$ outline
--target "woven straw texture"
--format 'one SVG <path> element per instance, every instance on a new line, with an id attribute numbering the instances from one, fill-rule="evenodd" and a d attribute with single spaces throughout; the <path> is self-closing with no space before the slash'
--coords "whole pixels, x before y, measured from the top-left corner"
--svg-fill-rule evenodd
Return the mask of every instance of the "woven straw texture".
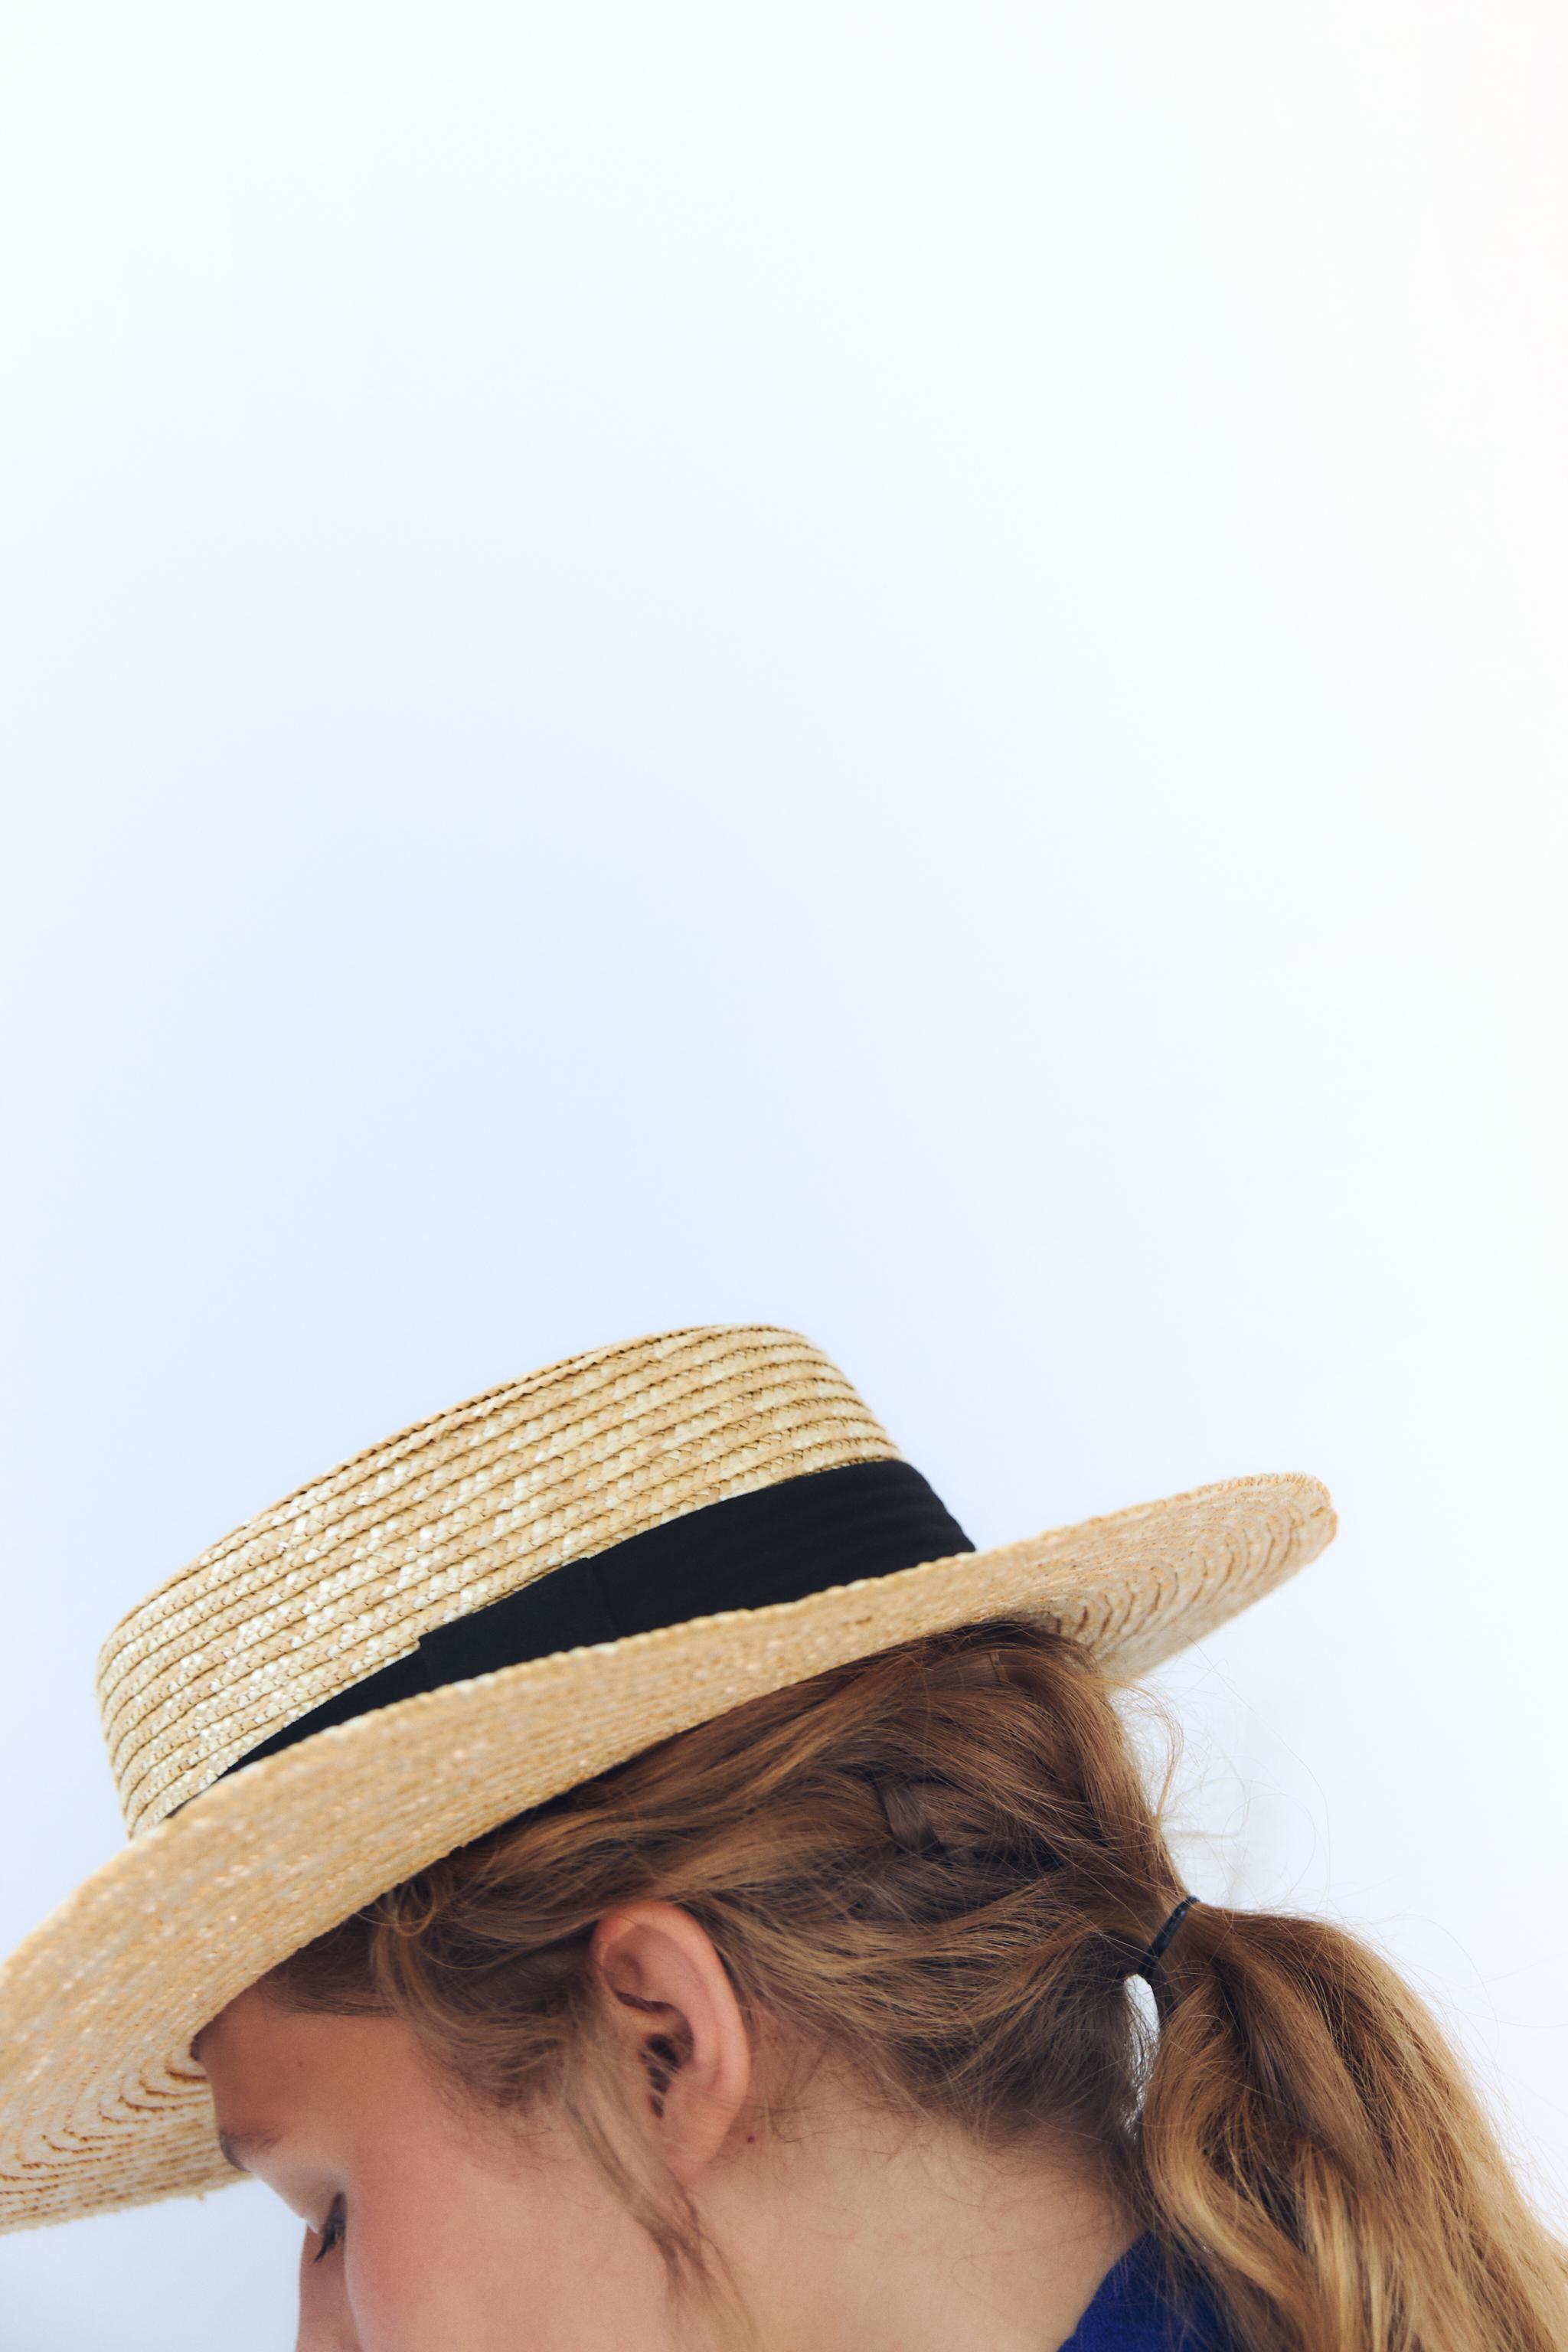
<path id="1" fill-rule="evenodd" d="M 897 1454 L 897 1449 L 832 1363 L 795 1333 L 744 1326 L 680 1331 L 583 1355 L 471 1400 L 370 1450 L 247 1523 L 163 1586 L 118 1626 L 100 1658 L 99 1692 L 106 1738 L 132 1834 L 166 1818 L 274 1732 L 415 1647 L 433 1628 L 489 1604 L 542 1575 L 705 1505 L 805 1473 Z"/>
<path id="2" fill-rule="evenodd" d="M 896 1643 L 997 1612 L 1027 1612 L 1085 1642 L 1119 1678 L 1131 1678 L 1215 1628 L 1318 1554 L 1335 1529 L 1325 1489 L 1305 1475 L 1240 1478 L 1043 1535 L 755 1611 L 736 1611 L 518 1665 L 367 1714 L 209 1785 L 267 1734 L 413 1646 L 422 1633 L 547 1571 L 711 1501 L 839 1463 L 896 1456 L 893 1445 L 837 1371 L 798 1335 L 752 1327 L 682 1332 L 598 1351 L 484 1396 L 370 1451 L 252 1521 L 132 1612 L 105 1648 L 100 1670 L 106 1727 L 133 1836 L 0 1970 L 0 2231 L 225 2185 L 208 2095 L 188 2043 L 208 2018 L 289 1952 L 396 1881 L 503 1820 L 733 1705 Z"/>

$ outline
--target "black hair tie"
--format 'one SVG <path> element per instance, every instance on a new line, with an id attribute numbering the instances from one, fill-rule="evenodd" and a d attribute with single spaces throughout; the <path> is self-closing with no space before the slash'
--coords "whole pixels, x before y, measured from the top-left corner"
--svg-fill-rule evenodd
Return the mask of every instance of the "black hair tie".
<path id="1" fill-rule="evenodd" d="M 1189 1894 L 1177 1905 L 1134 1966 L 1126 1972 L 1129 1977 L 1141 1977 L 1152 1986 L 1156 1969 L 1163 1953 L 1177 1931 L 1186 1914 L 1198 1898 Z"/>

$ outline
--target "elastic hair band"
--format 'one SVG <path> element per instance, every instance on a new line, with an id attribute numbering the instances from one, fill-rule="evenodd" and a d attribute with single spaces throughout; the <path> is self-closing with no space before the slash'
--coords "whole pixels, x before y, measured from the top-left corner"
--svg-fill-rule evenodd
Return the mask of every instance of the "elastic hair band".
<path id="1" fill-rule="evenodd" d="M 1154 1969 L 1187 1913 L 1199 1898 L 1190 1894 L 1176 1906 L 1138 1961 L 1127 1973 L 1129 1977 L 1140 1977 L 1152 1985 Z"/>

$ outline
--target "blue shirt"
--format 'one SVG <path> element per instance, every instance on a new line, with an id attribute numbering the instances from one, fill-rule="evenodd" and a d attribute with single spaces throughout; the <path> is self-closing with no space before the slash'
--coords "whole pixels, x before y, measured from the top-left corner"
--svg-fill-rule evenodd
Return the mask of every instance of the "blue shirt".
<path id="1" fill-rule="evenodd" d="M 1174 2303 L 1169 2295 L 1158 2245 L 1152 2236 L 1142 2236 L 1107 2274 L 1062 2352 L 1240 2352 L 1205 2294 L 1196 2291 Z"/>

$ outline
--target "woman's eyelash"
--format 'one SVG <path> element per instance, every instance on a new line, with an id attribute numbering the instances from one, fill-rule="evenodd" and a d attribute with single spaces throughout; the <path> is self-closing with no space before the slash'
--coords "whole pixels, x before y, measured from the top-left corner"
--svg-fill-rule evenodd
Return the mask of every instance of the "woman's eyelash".
<path id="1" fill-rule="evenodd" d="M 346 2217 L 343 2200 L 340 2196 L 334 2201 L 321 2228 L 320 2247 L 314 2260 L 317 2263 L 342 2243 L 346 2231 Z"/>

